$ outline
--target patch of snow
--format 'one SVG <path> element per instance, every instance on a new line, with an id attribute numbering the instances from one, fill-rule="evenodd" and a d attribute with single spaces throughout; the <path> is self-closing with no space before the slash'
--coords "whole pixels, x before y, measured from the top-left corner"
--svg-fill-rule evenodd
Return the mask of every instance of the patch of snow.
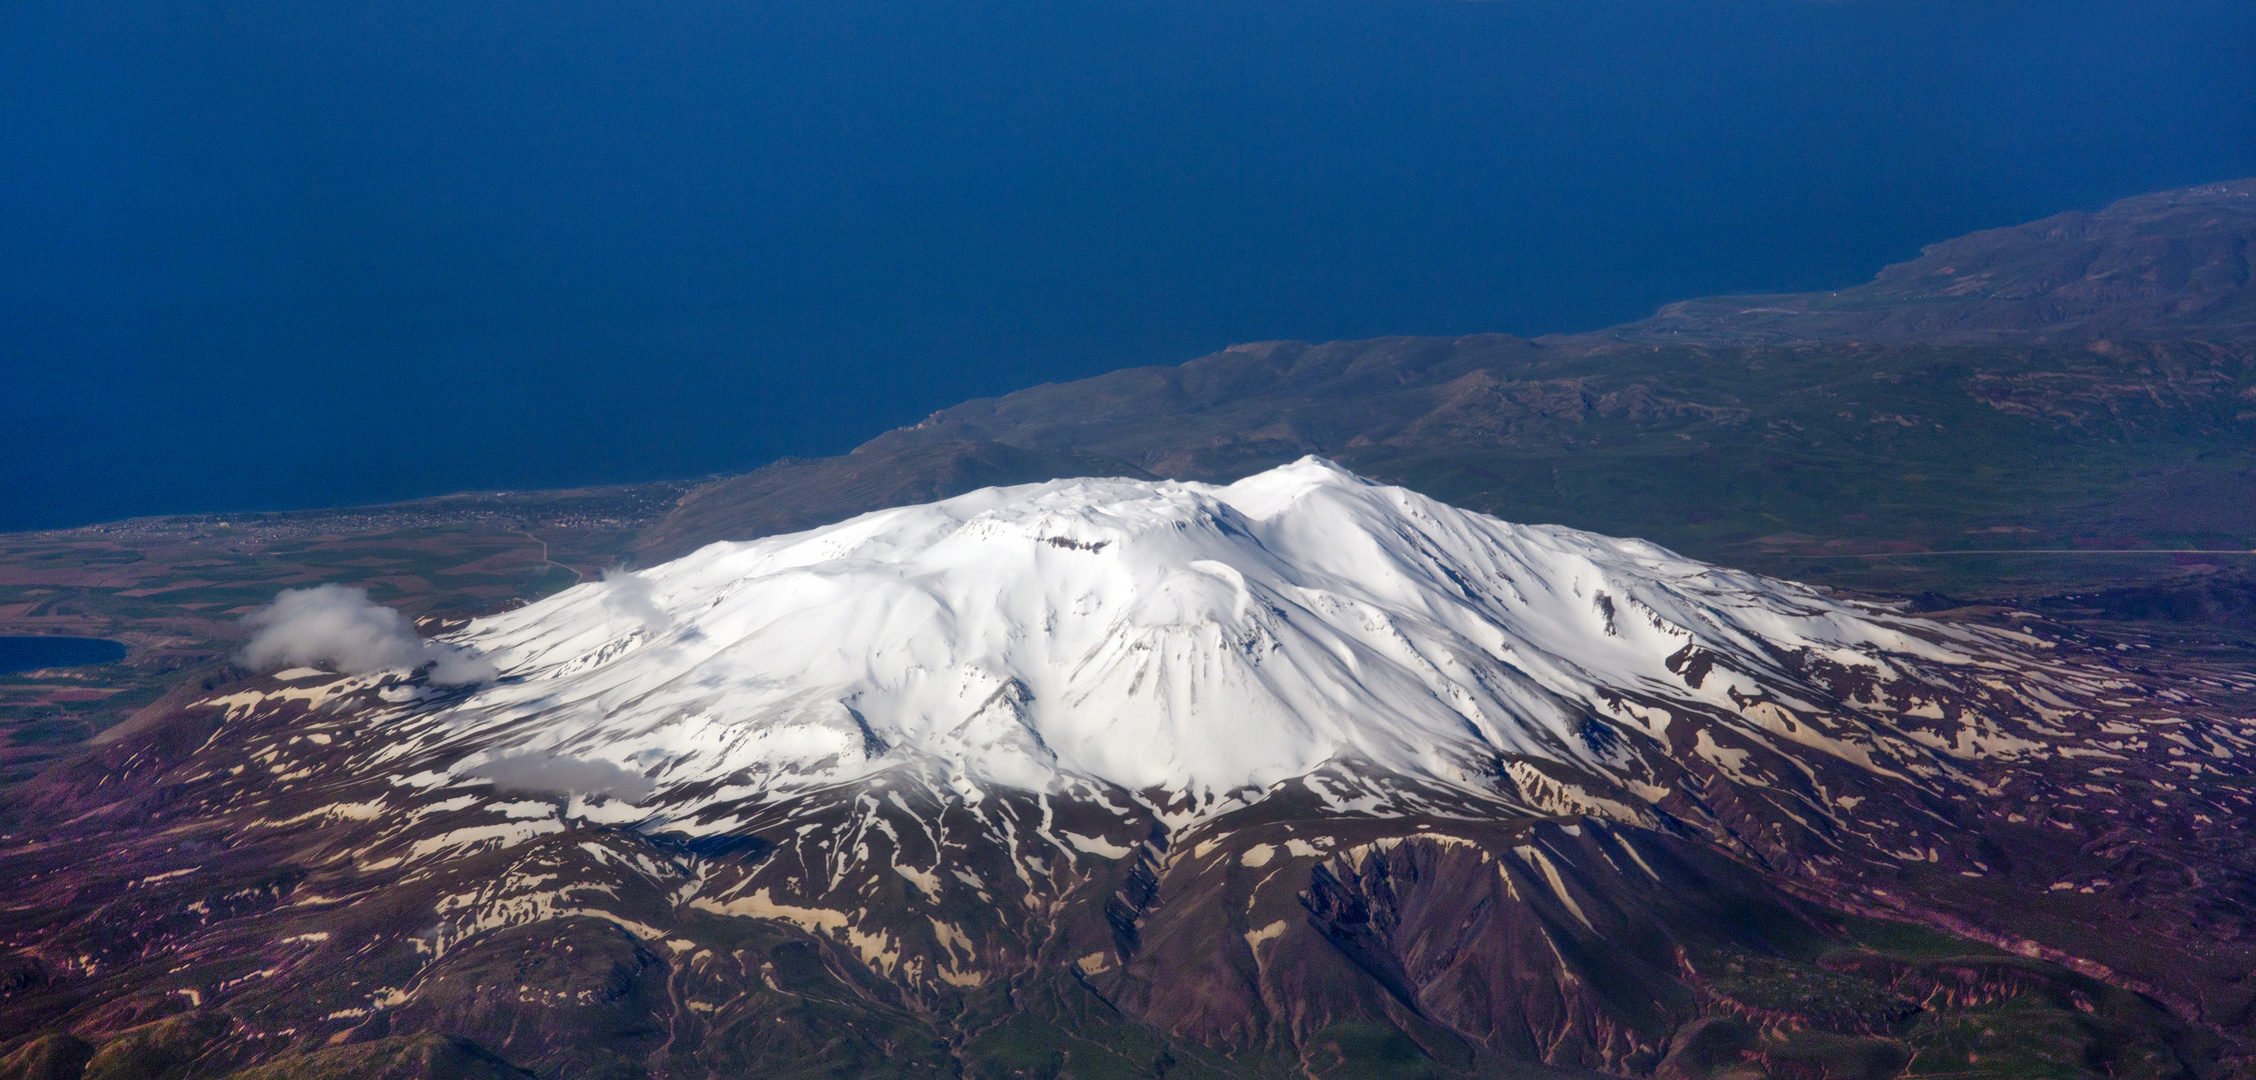
<path id="1" fill-rule="evenodd" d="M 1258 929 L 1248 931 L 1243 935 L 1250 950 L 1258 957 L 1260 953 L 1260 946 L 1267 941 L 1281 937 L 1289 924 L 1284 920 L 1278 920 Z"/>
<path id="2" fill-rule="evenodd" d="M 1113 844 L 1101 837 L 1084 836 L 1073 832 L 1060 829 L 1057 833 L 1073 847 L 1081 852 L 1115 860 L 1127 857 L 1134 852 L 1135 847 Z"/>

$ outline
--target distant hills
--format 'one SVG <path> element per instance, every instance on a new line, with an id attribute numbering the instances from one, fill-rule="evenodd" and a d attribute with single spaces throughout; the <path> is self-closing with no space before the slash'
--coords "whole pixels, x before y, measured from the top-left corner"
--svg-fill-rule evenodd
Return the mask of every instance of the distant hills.
<path id="1" fill-rule="evenodd" d="M 1501 335 L 1244 344 L 1174 367 L 1136 368 L 957 405 L 835 458 L 790 460 L 698 488 L 637 543 L 645 565 L 711 542 L 811 527 L 868 510 L 951 495 L 986 485 L 1094 474 L 1228 481 L 1315 452 L 1362 472 L 1510 520 L 1555 522 L 1655 540 L 1702 557 L 1823 582 L 1908 591 L 2061 580 L 2107 564 L 1963 557 L 1892 564 L 1878 555 L 1947 549 L 2256 547 L 2256 296 L 2248 286 L 2249 249 L 2256 232 L 2256 179 L 2129 199 L 2094 214 L 2075 213 L 1946 241 L 1862 286 L 1827 294 L 1686 301 L 1645 320 L 1598 333 L 1530 340 Z"/>
<path id="2" fill-rule="evenodd" d="M 2095 213 L 2067 212 L 2026 224 L 1978 232 L 1929 246 L 1919 258 L 1885 268 L 1872 282 L 1838 291 L 1795 294 L 1709 297 L 1670 304 L 1648 319 L 1561 341 L 1695 342 L 1708 345 L 1854 341 L 1879 344 L 1948 344 L 2170 339 L 2247 340 L 2256 336 L 2256 292 L 2250 282 L 2251 245 L 2256 245 L 2256 178 L 2127 198 Z"/>

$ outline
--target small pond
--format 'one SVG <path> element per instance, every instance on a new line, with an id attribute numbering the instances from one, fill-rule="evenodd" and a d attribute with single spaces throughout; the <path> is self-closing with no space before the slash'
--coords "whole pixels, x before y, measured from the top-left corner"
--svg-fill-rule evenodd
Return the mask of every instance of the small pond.
<path id="1" fill-rule="evenodd" d="M 128 651 L 122 643 L 106 639 L 46 636 L 0 636 L 0 672 L 14 672 L 44 668 L 78 666 L 113 662 L 124 658 Z"/>

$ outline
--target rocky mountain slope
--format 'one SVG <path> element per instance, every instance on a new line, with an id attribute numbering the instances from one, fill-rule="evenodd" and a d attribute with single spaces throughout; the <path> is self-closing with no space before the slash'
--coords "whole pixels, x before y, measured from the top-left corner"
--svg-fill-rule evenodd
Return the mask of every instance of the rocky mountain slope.
<path id="1" fill-rule="evenodd" d="M 1651 343 L 1689 341 L 1718 345 L 1844 340 L 1893 344 L 2035 343 L 2061 341 L 2182 339 L 2245 340 L 2256 335 L 2256 291 L 2249 274 L 2256 251 L 2256 180 L 2240 180 L 2123 199 L 2097 212 L 2068 212 L 2018 226 L 1979 232 L 1926 247 L 1920 258 L 1887 267 L 1870 283 L 1836 291 L 1803 294 L 1712 297 L 1669 304 L 1651 318 L 1598 332 L 1592 338 Z"/>
<path id="2" fill-rule="evenodd" d="M 1309 459 L 1225 486 L 1131 480 L 1073 481 L 982 491 L 593 581 L 445 635 L 501 673 L 483 686 L 437 686 L 424 668 L 339 675 L 312 668 L 214 678 L 117 731 L 102 751 L 9 794 L 1 858 L 0 1075 L 509 1076 L 2236 1076 L 2250 1060 L 2248 720 L 2243 683 L 2151 675 L 2041 630 L 1929 622 L 1599 535 L 1503 523 Z"/>

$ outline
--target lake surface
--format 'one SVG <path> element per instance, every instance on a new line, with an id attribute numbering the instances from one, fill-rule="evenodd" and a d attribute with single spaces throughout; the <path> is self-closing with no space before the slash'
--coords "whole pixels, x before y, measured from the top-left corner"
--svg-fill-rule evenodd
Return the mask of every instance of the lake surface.
<path id="1" fill-rule="evenodd" d="M 14 672 L 53 667 L 69 667 L 113 662 L 124 658 L 128 651 L 122 643 L 104 639 L 44 636 L 0 636 L 0 672 Z"/>

